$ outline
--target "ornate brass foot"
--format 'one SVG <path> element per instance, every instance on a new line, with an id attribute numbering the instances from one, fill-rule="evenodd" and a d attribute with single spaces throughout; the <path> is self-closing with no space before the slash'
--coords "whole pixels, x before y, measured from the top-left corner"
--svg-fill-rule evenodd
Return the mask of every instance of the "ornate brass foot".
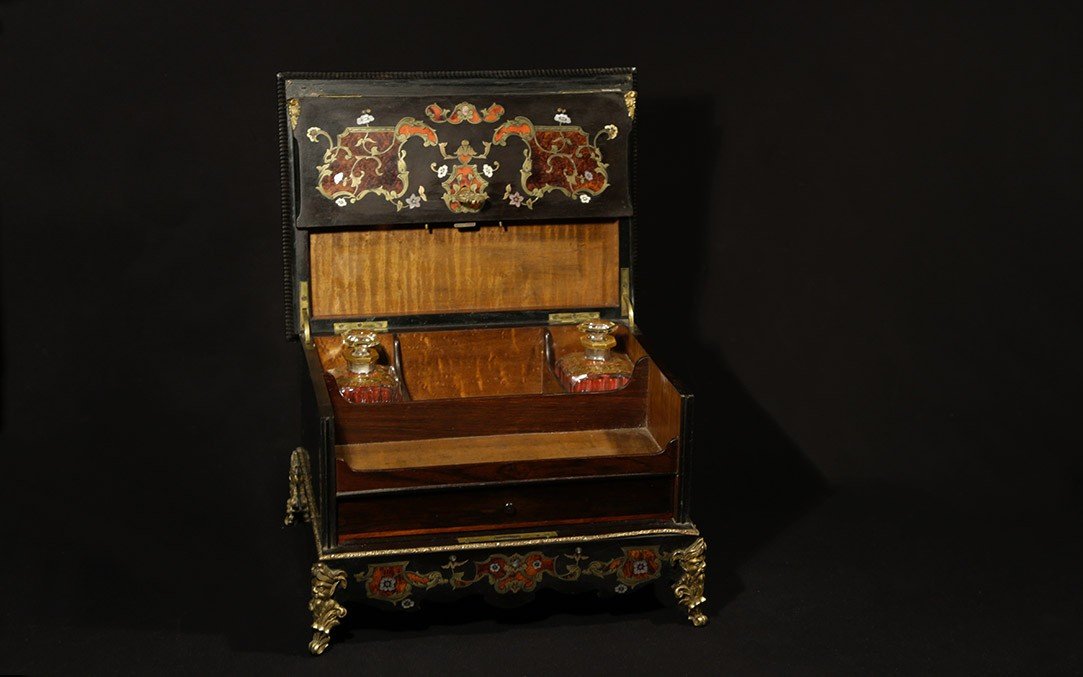
<path id="1" fill-rule="evenodd" d="M 706 561 L 705 556 L 706 544 L 703 538 L 699 538 L 686 548 L 673 551 L 670 557 L 671 561 L 679 565 L 684 572 L 673 586 L 673 590 L 679 604 L 686 609 L 689 619 L 695 627 L 700 627 L 706 624 L 708 620 L 707 616 L 701 611 L 696 608 L 706 600 L 704 594 Z"/>
<path id="2" fill-rule="evenodd" d="M 300 514 L 303 520 L 308 523 L 311 519 L 308 503 L 305 499 L 304 488 L 304 470 L 308 462 L 308 455 L 304 448 L 298 447 L 291 453 L 289 477 L 289 495 L 286 505 L 286 513 L 284 523 L 288 525 L 293 524 L 296 515 Z"/>
<path id="3" fill-rule="evenodd" d="M 320 561 L 312 566 L 312 598 L 309 604 L 309 609 L 313 614 L 312 627 L 315 631 L 308 647 L 312 655 L 321 655 L 330 643 L 330 632 L 346 614 L 346 609 L 332 598 L 338 587 L 347 588 L 347 577 L 344 571 L 330 568 Z"/>

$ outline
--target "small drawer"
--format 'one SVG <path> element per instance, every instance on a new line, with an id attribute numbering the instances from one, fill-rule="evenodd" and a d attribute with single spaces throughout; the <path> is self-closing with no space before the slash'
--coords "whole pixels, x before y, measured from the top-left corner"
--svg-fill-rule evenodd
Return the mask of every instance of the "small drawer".
<path id="1" fill-rule="evenodd" d="M 675 475 L 647 476 L 520 484 L 510 486 L 381 493 L 339 497 L 337 506 L 339 542 L 365 538 L 400 535 L 485 530 L 497 528 L 643 518 L 658 519 L 672 518 L 675 507 Z"/>

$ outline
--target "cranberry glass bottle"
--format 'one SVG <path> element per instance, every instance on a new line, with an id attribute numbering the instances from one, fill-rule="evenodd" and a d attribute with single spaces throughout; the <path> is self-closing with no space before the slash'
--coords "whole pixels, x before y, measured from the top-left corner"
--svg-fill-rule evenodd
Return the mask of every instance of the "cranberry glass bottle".
<path id="1" fill-rule="evenodd" d="M 379 342 L 375 333 L 370 331 L 350 330 L 343 335 L 341 353 L 346 363 L 345 368 L 337 367 L 330 372 L 335 379 L 341 395 L 346 401 L 357 404 L 401 401 L 398 377 L 393 366 L 379 364 L 380 354 L 378 348 Z"/>
<path id="2" fill-rule="evenodd" d="M 556 375 L 566 390 L 570 392 L 595 392 L 615 390 L 627 386 L 632 374 L 633 364 L 626 354 L 612 352 L 617 342 L 611 333 L 617 326 L 611 321 L 594 319 L 579 323 L 578 328 L 581 333 L 580 342 L 586 350 L 566 355 L 557 362 Z"/>

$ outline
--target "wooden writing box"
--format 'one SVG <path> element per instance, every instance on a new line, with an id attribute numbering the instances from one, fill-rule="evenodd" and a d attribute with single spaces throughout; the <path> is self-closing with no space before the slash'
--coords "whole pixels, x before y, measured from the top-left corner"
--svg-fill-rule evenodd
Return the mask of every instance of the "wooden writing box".
<path id="1" fill-rule="evenodd" d="M 589 588 L 617 594 L 661 578 L 673 579 L 676 599 L 696 626 L 703 625 L 704 543 L 688 515 L 692 398 L 659 366 L 634 324 L 634 220 L 631 167 L 636 95 L 631 69 L 483 73 L 285 74 L 279 77 L 287 336 L 300 341 L 309 378 L 303 393 L 305 441 L 291 456 L 287 524 L 299 516 L 312 524 L 318 557 L 313 569 L 311 652 L 320 654 L 346 612 L 340 602 L 347 596 L 397 609 L 413 609 L 421 599 L 480 592 L 500 601 L 527 599 L 538 587 Z M 635 364 L 625 387 L 607 392 L 568 393 L 554 375 L 554 361 L 580 348 L 576 322 L 592 317 L 615 320 L 618 346 Z M 402 401 L 356 404 L 345 401 L 329 371 L 343 364 L 340 332 L 358 328 L 378 330 L 382 351 L 402 379 Z"/>

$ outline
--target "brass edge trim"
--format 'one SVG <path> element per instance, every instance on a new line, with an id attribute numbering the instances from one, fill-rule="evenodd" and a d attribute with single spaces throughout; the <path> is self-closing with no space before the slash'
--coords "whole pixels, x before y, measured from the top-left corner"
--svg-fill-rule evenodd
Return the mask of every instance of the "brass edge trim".
<path id="1" fill-rule="evenodd" d="M 630 269 L 626 267 L 621 267 L 620 273 L 621 314 L 627 318 L 629 327 L 635 327 L 634 314 L 634 308 L 631 299 Z"/>
<path id="2" fill-rule="evenodd" d="M 323 555 L 323 549 L 320 541 L 319 528 L 319 522 L 320 516 L 316 502 L 309 469 L 310 459 L 306 449 L 305 451 L 303 461 L 300 465 L 301 480 L 302 491 L 304 495 L 304 499 L 308 507 L 309 516 L 309 520 L 312 530 L 317 552 L 318 559 L 322 559 Z"/>
<path id="3" fill-rule="evenodd" d="M 438 546 L 361 551 L 342 553 L 320 553 L 319 560 L 331 560 L 435 553 L 494 548 L 508 548 L 555 544 L 588 542 L 645 536 L 699 536 L 700 532 L 694 527 L 688 528 L 664 528 L 633 531 L 523 540 L 496 541 Z"/>
<path id="4" fill-rule="evenodd" d="M 545 531 L 543 532 L 533 532 L 518 534 L 502 534 L 490 536 L 476 536 L 460 537 L 456 539 L 460 544 L 465 544 L 479 542 L 484 542 L 491 539 L 512 540 L 524 540 L 532 538 L 550 538 L 559 536 L 557 531 Z"/>
<path id="5" fill-rule="evenodd" d="M 369 98 L 402 98 L 402 95 L 393 93 L 347 94 L 332 94 L 321 92 L 306 92 L 302 94 L 306 97 L 319 98 L 341 98 L 346 99 Z M 601 89 L 561 90 L 548 91 L 524 92 L 521 94 L 534 96 L 557 95 L 588 94 L 609 93 L 619 93 L 623 90 L 619 88 L 605 88 Z M 442 96 L 455 96 L 458 94 L 439 95 Z M 417 97 L 421 97 L 424 95 L 418 94 Z"/>

